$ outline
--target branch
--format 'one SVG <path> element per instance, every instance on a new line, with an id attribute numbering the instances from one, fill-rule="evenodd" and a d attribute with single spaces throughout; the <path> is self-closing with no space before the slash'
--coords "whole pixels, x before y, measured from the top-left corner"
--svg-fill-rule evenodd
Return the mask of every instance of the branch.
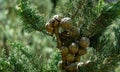
<path id="1" fill-rule="evenodd" d="M 120 1 L 115 4 L 110 8 L 104 12 L 103 10 L 104 13 L 103 13 L 91 24 L 86 28 L 82 28 L 81 31 L 82 35 L 84 36 L 91 37 L 95 35 L 102 30 L 104 30 L 107 26 L 111 25 L 112 21 L 116 19 L 116 17 L 117 19 L 120 14 Z"/>
<path id="2" fill-rule="evenodd" d="M 93 62 L 90 62 L 88 64 L 85 64 L 79 67 L 79 70 L 80 72 L 114 72 L 115 68 L 117 68 L 120 65 L 118 63 L 120 60 L 119 57 L 120 57 L 120 55 L 118 55 L 114 57 L 109 57 L 102 60 L 97 59 L 99 60 L 93 61 Z M 106 62 L 105 61 L 106 61 Z M 105 62 L 105 63 L 104 63 Z"/>
<path id="3" fill-rule="evenodd" d="M 23 21 L 24 25 L 24 29 L 30 31 L 40 31 L 44 33 L 45 33 L 44 28 L 44 23 L 45 25 L 44 18 L 45 17 L 43 17 L 36 12 L 36 11 L 29 7 L 31 6 L 28 6 L 28 0 L 21 0 L 20 4 L 19 4 L 17 8 L 16 6 L 18 13 L 19 11 L 19 14 L 21 17 Z"/>
<path id="4" fill-rule="evenodd" d="M 96 48 L 95 52 L 97 52 L 90 57 L 96 57 L 92 59 L 94 60 L 91 60 L 93 64 L 88 64 L 89 68 L 87 69 L 86 67 L 82 67 L 87 71 L 84 71 L 84 72 L 109 72 L 113 71 L 114 72 L 114 69 L 119 65 L 118 62 L 120 62 L 120 31 L 119 33 L 120 27 L 120 23 L 119 18 L 117 22 L 117 20 L 115 20 L 115 23 L 106 28 L 108 29 L 104 30 L 106 31 L 100 34 L 102 35 L 97 35 L 96 38 L 94 37 L 93 39 L 97 39 L 97 42 L 96 40 L 94 45 L 96 46 L 95 50 Z M 92 69 L 96 69 L 93 71 L 91 71 L 91 68 Z M 95 60 L 96 59 L 98 60 Z M 88 70 L 90 70 L 90 71 L 89 71 Z"/>
<path id="5" fill-rule="evenodd" d="M 7 38 L 5 34 L 4 33 L 3 40 L 3 46 L 5 49 L 5 54 L 7 57 L 8 59 L 9 55 L 9 49 L 7 45 Z"/>
<path id="6" fill-rule="evenodd" d="M 76 16 L 79 11 L 79 10 L 81 7 L 80 5 L 75 12 L 75 13 L 71 15 L 71 19 L 72 19 Z"/>

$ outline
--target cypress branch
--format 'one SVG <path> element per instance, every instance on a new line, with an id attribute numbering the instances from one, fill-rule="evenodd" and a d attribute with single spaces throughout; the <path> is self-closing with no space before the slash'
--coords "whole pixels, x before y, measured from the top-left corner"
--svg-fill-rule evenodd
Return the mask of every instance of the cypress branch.
<path id="1" fill-rule="evenodd" d="M 111 25 L 112 21 L 116 19 L 116 17 L 117 19 L 120 14 L 120 1 L 118 2 L 108 9 L 105 11 L 101 11 L 104 13 L 100 13 L 102 14 L 91 24 L 87 27 L 83 27 L 81 30 L 82 35 L 85 36 L 92 37 L 93 36 L 102 30 L 104 30 L 107 26 Z"/>
<path id="2" fill-rule="evenodd" d="M 119 42 L 120 44 L 120 38 L 117 37 L 120 37 L 120 33 L 118 32 L 120 28 L 120 25 L 119 24 L 115 24 L 111 25 L 114 19 L 115 20 L 120 14 L 120 1 L 118 2 L 111 7 L 106 10 L 107 11 L 101 11 L 104 13 L 101 13 L 99 17 L 91 24 L 87 24 L 89 25 L 87 27 L 83 27 L 81 28 L 81 32 L 83 36 L 92 37 L 97 34 L 98 34 L 98 31 L 100 34 L 100 31 L 105 30 L 106 27 L 110 26 L 110 28 L 103 33 L 102 38 L 101 36 L 97 43 L 98 44 L 94 44 L 99 48 L 99 52 L 96 52 L 98 53 L 92 56 L 97 58 L 97 60 L 94 59 L 92 63 L 88 64 L 88 66 L 86 67 L 81 67 L 80 71 L 85 72 L 89 72 L 87 71 L 92 72 L 90 71 L 95 72 L 108 72 L 112 71 L 116 67 L 119 60 L 120 54 L 119 50 L 120 50 L 119 46 L 120 48 Z M 20 6 L 19 4 L 20 9 L 18 9 L 19 12 L 22 17 L 26 29 L 41 31 L 43 32 L 44 30 L 44 25 L 42 25 L 46 23 L 44 23 L 44 18 L 42 16 L 38 15 L 37 15 L 35 11 L 28 7 L 28 3 L 27 0 L 22 0 Z M 86 22 L 90 22 L 88 21 L 86 20 Z M 42 22 L 43 24 L 41 24 Z"/>
<path id="3" fill-rule="evenodd" d="M 120 29 L 120 23 L 119 23 L 120 21 L 115 20 L 115 22 L 111 25 L 108 27 L 107 28 L 103 33 L 102 31 L 101 35 L 99 34 L 101 36 L 97 36 L 97 38 L 98 38 L 96 42 L 95 43 L 97 44 L 94 44 L 96 48 L 94 48 L 98 51 L 92 56 L 94 57 L 90 64 L 88 64 L 89 68 L 84 66 L 83 65 L 83 69 L 86 70 L 82 72 L 92 72 L 90 71 L 95 72 L 112 72 L 112 71 L 114 72 L 114 69 L 119 65 L 118 63 L 120 60 L 120 44 L 119 46 L 120 40 L 120 31 L 119 33 Z M 81 68 L 80 69 L 81 71 Z M 90 70 L 91 69 L 93 70 Z"/>
<path id="4" fill-rule="evenodd" d="M 21 1 L 17 8 L 18 11 L 20 16 L 21 16 L 22 19 L 24 24 L 24 29 L 31 32 L 32 31 L 40 31 L 44 33 L 45 32 L 44 29 L 44 23 L 45 25 L 44 17 L 40 15 L 34 10 L 31 8 L 30 7 L 28 4 L 29 4 L 28 1 L 29 0 L 21 0 Z"/>

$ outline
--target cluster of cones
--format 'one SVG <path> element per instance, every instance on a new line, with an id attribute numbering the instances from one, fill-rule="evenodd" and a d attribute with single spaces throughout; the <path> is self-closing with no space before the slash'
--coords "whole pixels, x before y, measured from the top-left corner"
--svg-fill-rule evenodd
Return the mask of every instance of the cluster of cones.
<path id="1" fill-rule="evenodd" d="M 88 38 L 86 37 L 81 37 L 80 34 L 80 30 L 76 27 L 72 25 L 71 18 L 67 17 L 62 18 L 62 16 L 58 15 L 56 15 L 46 23 L 45 27 L 47 31 L 50 35 L 55 35 L 57 40 L 57 44 L 59 45 L 57 45 L 61 53 L 62 59 L 63 60 L 58 63 L 59 67 L 62 71 L 71 72 L 76 72 L 78 69 L 78 65 L 80 65 L 80 57 L 85 54 L 87 53 L 86 47 L 87 48 L 89 46 L 90 42 Z"/>

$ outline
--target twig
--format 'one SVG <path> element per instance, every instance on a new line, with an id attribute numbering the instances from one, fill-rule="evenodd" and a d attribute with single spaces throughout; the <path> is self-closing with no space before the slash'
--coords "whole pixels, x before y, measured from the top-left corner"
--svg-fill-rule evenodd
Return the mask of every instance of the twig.
<path id="1" fill-rule="evenodd" d="M 57 39 L 57 47 L 60 48 L 61 46 L 61 42 L 58 30 L 58 28 L 55 28 L 55 35 Z"/>
<path id="2" fill-rule="evenodd" d="M 5 53 L 8 59 L 9 55 L 9 51 L 8 47 L 6 43 L 7 39 L 7 38 L 4 34 L 3 41 L 3 46 L 5 49 Z"/>
<path id="3" fill-rule="evenodd" d="M 71 19 L 73 19 L 77 14 L 81 6 L 80 5 L 72 16 L 71 14 Z"/>

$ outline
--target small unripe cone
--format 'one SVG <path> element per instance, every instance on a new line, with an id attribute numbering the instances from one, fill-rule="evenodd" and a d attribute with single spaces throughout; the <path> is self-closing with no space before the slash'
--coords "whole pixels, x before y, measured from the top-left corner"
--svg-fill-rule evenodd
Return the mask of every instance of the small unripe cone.
<path id="1" fill-rule="evenodd" d="M 77 44 L 76 43 L 72 43 L 69 47 L 69 51 L 73 54 L 77 53 L 79 48 Z"/>
<path id="2" fill-rule="evenodd" d="M 68 66 L 66 68 L 68 72 L 76 72 L 77 70 L 77 64 L 75 63 L 73 63 Z"/>
<path id="3" fill-rule="evenodd" d="M 90 42 L 90 41 L 87 37 L 83 37 L 81 38 L 79 43 L 82 48 L 87 48 L 89 46 Z"/>
<path id="4" fill-rule="evenodd" d="M 71 29 L 72 27 L 71 22 L 71 18 L 66 17 L 66 18 L 61 19 L 61 20 L 60 24 L 62 28 L 67 29 Z"/>
<path id="5" fill-rule="evenodd" d="M 46 23 L 45 27 L 46 31 L 50 34 L 53 34 L 53 30 L 54 30 L 50 23 L 48 23 L 50 22 Z"/>
<path id="6" fill-rule="evenodd" d="M 66 56 L 69 52 L 68 48 L 64 46 L 63 46 L 60 48 L 62 56 Z"/>
<path id="7" fill-rule="evenodd" d="M 80 62 L 80 56 L 79 55 L 75 57 L 75 62 Z"/>
<path id="8" fill-rule="evenodd" d="M 69 62 L 73 62 L 75 58 L 73 54 L 69 54 L 66 56 L 66 60 Z"/>
<path id="9" fill-rule="evenodd" d="M 86 54 L 87 52 L 87 50 L 85 49 L 79 49 L 77 55 L 81 56 L 82 55 Z"/>

